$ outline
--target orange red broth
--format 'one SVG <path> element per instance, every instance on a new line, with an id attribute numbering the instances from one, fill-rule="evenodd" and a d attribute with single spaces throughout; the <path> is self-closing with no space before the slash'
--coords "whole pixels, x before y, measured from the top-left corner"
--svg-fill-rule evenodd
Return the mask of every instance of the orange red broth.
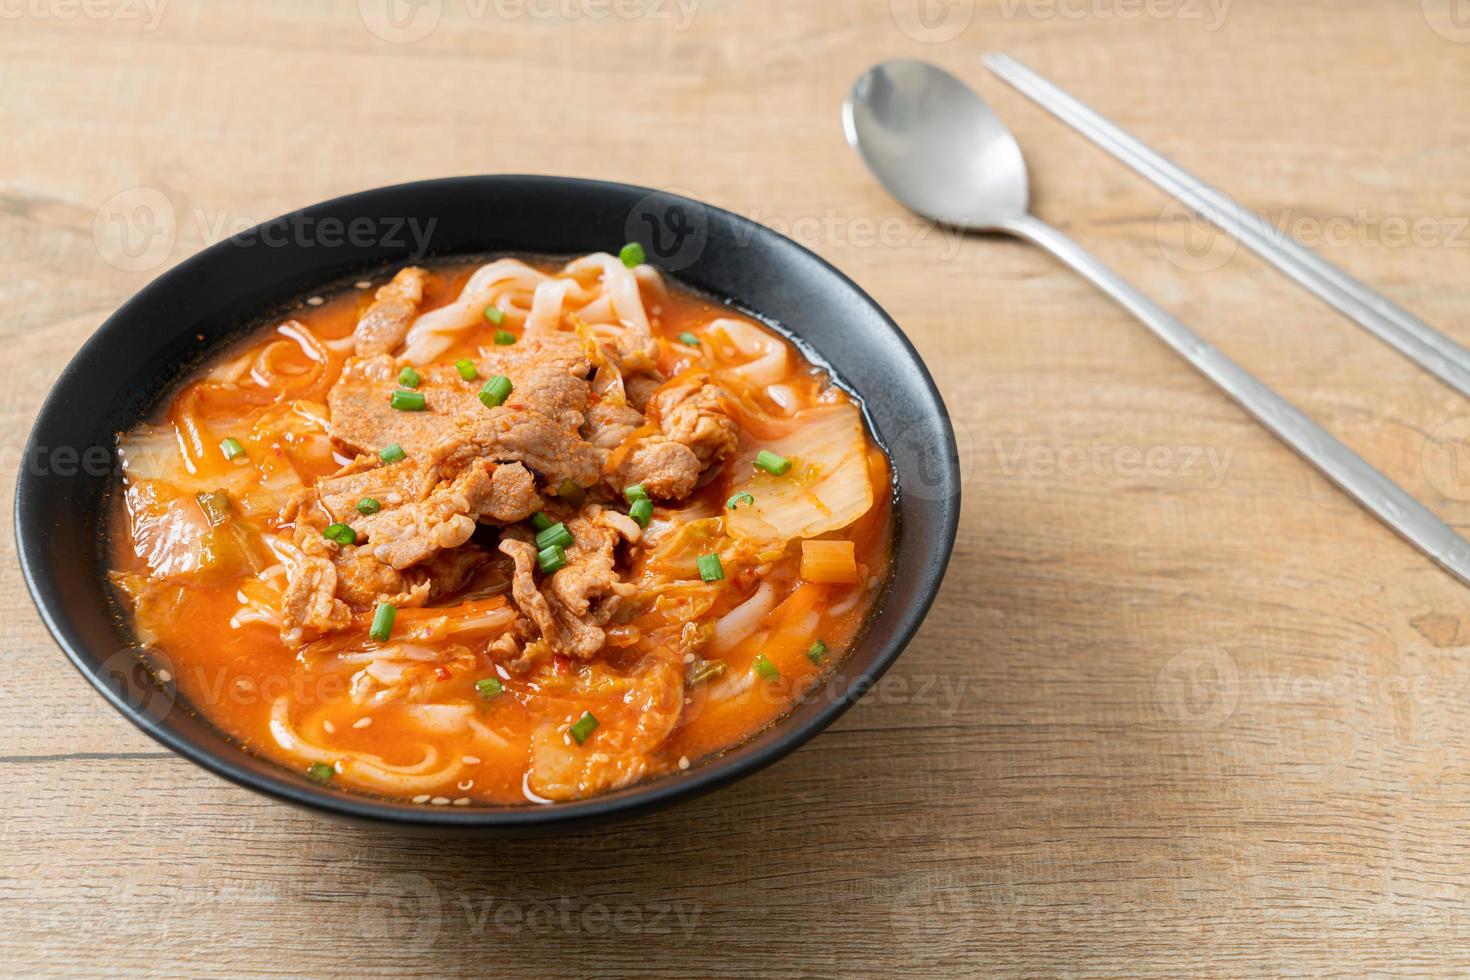
<path id="1" fill-rule="evenodd" d="M 328 724 L 334 751 L 372 753 L 398 766 L 414 763 L 424 736 L 417 724 L 389 706 L 363 707 L 346 695 L 352 667 L 337 674 L 308 671 L 304 651 L 284 645 L 273 625 L 253 623 L 232 627 L 242 580 L 203 584 L 153 583 L 141 589 L 122 590 L 133 600 L 135 626 L 166 663 L 183 699 L 245 748 L 301 772 L 305 764 L 278 745 L 270 730 L 271 701 L 284 693 L 290 700 L 297 731 L 321 733 Z M 799 579 L 800 542 L 791 542 L 765 579 L 789 583 L 755 634 L 719 655 L 742 690 L 713 705 L 708 696 L 714 682 L 687 689 L 680 724 L 653 754 L 650 776 L 676 771 L 744 741 L 782 716 L 835 671 L 871 609 L 888 563 L 892 529 L 888 459 L 870 439 L 868 454 L 875 504 L 862 519 L 828 536 L 854 541 L 863 581 L 857 586 L 808 583 Z M 202 478 L 231 476 L 211 425 L 225 426 L 259 412 L 282 411 L 294 400 L 323 402 L 349 352 L 330 350 L 319 342 L 348 337 L 374 290 L 348 287 L 315 306 L 304 303 L 210 365 L 171 399 L 160 417 Z M 428 793 L 435 803 L 523 804 L 531 733 L 544 718 L 525 704 L 528 696 L 556 697 L 555 683 L 502 672 L 504 696 L 479 699 L 469 674 L 459 679 L 480 720 L 511 743 L 492 758 L 483 752 L 455 780 Z M 745 360 L 736 349 L 692 349 L 674 339 L 733 311 L 671 283 L 666 296 L 645 300 L 661 350 L 659 368 L 672 378 L 708 352 L 721 367 Z M 290 433 L 246 444 L 252 462 L 288 457 L 305 481 L 332 474 L 347 458 Z M 798 392 L 800 407 L 849 398 L 792 347 L 787 383 Z M 455 298 L 478 262 L 437 264 L 421 310 L 431 310 Z M 125 505 L 119 499 L 110 546 L 116 571 L 146 576 L 148 570 L 133 548 Z M 272 346 L 267 371 L 228 388 L 205 377 L 216 366 Z M 758 584 L 750 574 L 732 574 L 704 618 L 716 618 L 750 597 Z M 722 474 L 677 507 L 720 513 L 729 492 L 729 474 Z M 630 709 L 616 692 L 606 697 L 586 696 L 570 707 L 570 715 L 590 709 L 606 727 Z M 776 408 L 768 402 L 738 409 L 743 444 L 759 441 Z M 472 354 L 487 340 L 482 330 L 436 359 L 447 363 Z M 631 667 L 612 643 L 593 660 L 615 673 Z M 444 610 L 400 609 L 395 634 Z M 779 670 L 778 679 L 754 678 L 750 666 L 762 654 Z M 251 518 L 261 529 L 278 530 L 276 518 L 265 512 Z M 819 664 L 808 657 L 809 648 L 819 639 L 829 648 Z M 490 610 L 509 602 L 502 594 L 474 600 Z M 587 668 L 557 657 L 558 675 Z M 339 775 L 334 784 L 351 786 L 351 780 Z M 638 579 L 638 562 L 627 579 Z"/>

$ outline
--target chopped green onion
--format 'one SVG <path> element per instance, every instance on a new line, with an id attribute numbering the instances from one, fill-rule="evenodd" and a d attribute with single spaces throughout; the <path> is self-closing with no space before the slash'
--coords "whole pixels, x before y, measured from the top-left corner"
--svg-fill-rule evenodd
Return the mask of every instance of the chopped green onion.
<path id="1" fill-rule="evenodd" d="M 399 444 L 393 443 L 379 451 L 380 460 L 384 463 L 394 463 L 403 460 L 406 454 Z"/>
<path id="2" fill-rule="evenodd" d="M 635 268 L 646 261 L 646 255 L 644 247 L 638 242 L 630 242 L 622 247 L 618 256 L 627 268 Z"/>
<path id="3" fill-rule="evenodd" d="M 380 502 L 376 499 L 371 497 L 365 497 L 356 504 L 356 510 L 361 514 L 365 516 L 374 514 L 380 511 L 382 506 Z"/>
<path id="4" fill-rule="evenodd" d="M 784 474 L 791 468 L 791 461 L 785 457 L 768 450 L 760 450 L 753 464 L 758 468 L 765 470 L 773 475 L 779 476 Z"/>
<path id="5" fill-rule="evenodd" d="M 493 677 L 488 677 L 480 680 L 476 682 L 475 687 L 482 698 L 489 701 L 503 693 L 503 685 L 499 678 Z"/>
<path id="6" fill-rule="evenodd" d="M 309 767 L 306 774 L 309 778 L 318 783 L 323 784 L 330 782 L 335 773 L 333 766 L 322 763 L 315 763 Z"/>
<path id="7" fill-rule="evenodd" d="M 422 379 L 418 372 L 412 366 L 405 366 L 400 372 L 397 379 L 398 384 L 403 387 L 409 389 L 414 389 L 418 387 Z"/>
<path id="8" fill-rule="evenodd" d="M 426 407 L 426 396 L 421 392 L 398 389 L 393 392 L 390 398 L 390 404 L 393 409 L 404 411 L 423 411 Z"/>
<path id="9" fill-rule="evenodd" d="M 689 346 L 700 346 L 699 338 L 691 332 L 686 331 L 679 334 L 677 339 L 683 344 Z"/>
<path id="10" fill-rule="evenodd" d="M 232 506 L 229 494 L 222 490 L 197 492 L 195 498 L 205 515 L 211 527 L 218 527 L 228 521 L 232 514 Z"/>
<path id="11" fill-rule="evenodd" d="M 386 642 L 390 637 L 396 616 L 396 606 L 386 602 L 381 602 L 376 606 L 369 633 L 372 639 L 378 642 Z"/>
<path id="12" fill-rule="evenodd" d="M 513 390 L 513 385 L 509 378 L 502 375 L 496 375 L 487 381 L 479 393 L 479 398 L 485 406 L 492 409 L 501 405 Z"/>
<path id="13" fill-rule="evenodd" d="M 738 504 L 743 503 L 749 505 L 753 505 L 755 499 L 751 493 L 742 491 L 733 495 L 727 500 L 726 505 L 727 509 L 735 510 Z"/>
<path id="14" fill-rule="evenodd" d="M 689 673 L 686 679 L 686 684 L 691 687 L 724 675 L 727 669 L 727 663 L 722 660 L 704 661 L 701 665 Z"/>
<path id="15" fill-rule="evenodd" d="M 494 336 L 494 343 L 499 346 L 507 346 L 515 344 L 517 340 L 516 335 L 503 329 L 496 329 Z"/>
<path id="16" fill-rule="evenodd" d="M 631 504 L 641 499 L 648 499 L 648 494 L 644 485 L 640 483 L 626 487 L 623 492 L 625 499 Z"/>
<path id="17" fill-rule="evenodd" d="M 722 580 L 725 576 L 720 558 L 717 552 L 697 557 L 696 563 L 701 579 L 706 582 L 712 582 Z"/>
<path id="18" fill-rule="evenodd" d="M 653 508 L 652 501 L 647 498 L 643 498 L 633 502 L 628 512 L 629 517 L 642 528 L 646 528 L 651 520 Z"/>
<path id="19" fill-rule="evenodd" d="M 478 371 L 473 361 L 468 358 L 458 360 L 455 364 L 456 369 L 462 379 L 466 381 L 472 381 L 478 379 Z"/>
<path id="20" fill-rule="evenodd" d="M 599 726 L 599 722 L 590 711 L 584 711 L 582 715 L 569 727 L 568 732 L 576 741 L 579 745 L 584 744 L 586 740 Z"/>
<path id="21" fill-rule="evenodd" d="M 752 664 L 752 669 L 762 678 L 768 680 L 778 679 L 780 675 L 779 669 L 763 654 L 759 654 L 754 660 Z"/>
<path id="22" fill-rule="evenodd" d="M 498 326 L 503 322 L 504 314 L 499 308 L 492 304 L 486 306 L 483 312 L 485 319 Z"/>
<path id="23" fill-rule="evenodd" d="M 575 542 L 565 524 L 559 522 L 539 531 L 536 536 L 536 545 L 539 550 L 545 550 L 555 545 L 564 548 L 569 547 Z"/>
<path id="24" fill-rule="evenodd" d="M 567 562 L 564 548 L 560 545 L 553 544 L 540 551 L 538 555 L 538 562 L 542 572 L 549 575 L 563 568 Z"/>
<path id="25" fill-rule="evenodd" d="M 828 652 L 828 648 L 824 641 L 818 639 L 806 650 L 806 655 L 813 664 L 820 664 L 822 660 Z"/>
<path id="26" fill-rule="evenodd" d="M 232 461 L 245 455 L 245 451 L 241 443 L 236 439 L 232 437 L 227 437 L 220 441 L 219 446 L 226 459 Z"/>
<path id="27" fill-rule="evenodd" d="M 533 527 L 538 533 L 546 530 L 556 524 L 545 513 L 539 511 L 531 516 L 530 521 Z"/>
<path id="28" fill-rule="evenodd" d="M 356 543 L 356 534 L 353 528 L 344 523 L 331 523 L 323 532 L 323 537 L 340 544 L 351 545 Z"/>
<path id="29" fill-rule="evenodd" d="M 562 481 L 557 488 L 557 495 L 578 508 L 585 500 L 586 495 L 584 489 L 572 479 L 568 478 Z"/>

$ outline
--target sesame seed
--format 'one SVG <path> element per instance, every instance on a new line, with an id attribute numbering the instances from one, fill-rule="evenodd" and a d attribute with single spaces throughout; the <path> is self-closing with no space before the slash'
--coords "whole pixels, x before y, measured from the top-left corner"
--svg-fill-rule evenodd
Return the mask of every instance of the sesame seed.
<path id="1" fill-rule="evenodd" d="M 466 755 L 462 757 L 462 762 L 467 765 L 475 765 L 480 764 L 482 760 L 478 757 L 470 755 Z"/>
<path id="2" fill-rule="evenodd" d="M 328 719 L 323 721 L 323 727 L 326 732 L 333 735 L 336 731 L 335 723 Z"/>
<path id="3" fill-rule="evenodd" d="M 451 801 L 446 797 L 440 796 L 438 797 L 434 797 L 429 801 L 433 805 L 446 805 Z"/>
<path id="4" fill-rule="evenodd" d="M 678 765 L 681 770 L 687 770 L 690 766 L 690 761 L 687 756 L 682 756 L 678 761 Z"/>
<path id="5" fill-rule="evenodd" d="M 353 727 L 357 729 L 366 728 L 372 724 L 372 717 L 364 717 L 360 718 L 353 723 Z"/>
<path id="6" fill-rule="evenodd" d="M 421 804 L 429 801 L 431 795 L 427 794 L 421 794 L 413 797 L 412 802 L 417 804 Z"/>
<path id="7" fill-rule="evenodd" d="M 470 798 L 466 797 L 461 797 L 453 800 L 453 805 L 458 806 L 464 806 L 470 804 Z"/>
<path id="8" fill-rule="evenodd" d="M 161 669 L 157 671 L 157 679 L 162 683 L 167 683 L 172 680 L 172 674 L 167 670 Z"/>
<path id="9" fill-rule="evenodd" d="M 311 306 L 319 306 L 324 304 L 325 300 L 319 296 L 314 296 L 307 299 L 307 304 Z"/>
<path id="10" fill-rule="evenodd" d="M 465 780 L 457 783 L 457 789 L 464 791 L 473 787 L 475 781 L 471 780 Z"/>
<path id="11" fill-rule="evenodd" d="M 391 504 L 398 504 L 402 503 L 403 499 L 402 495 L 396 491 L 392 491 L 386 495 L 386 500 Z"/>
<path id="12" fill-rule="evenodd" d="M 694 659 L 694 654 L 691 652 L 685 654 L 683 658 L 683 663 L 688 664 L 693 663 Z"/>
<path id="13" fill-rule="evenodd" d="M 367 289 L 371 287 L 372 283 L 366 280 L 360 280 L 355 283 L 356 288 L 361 289 Z"/>

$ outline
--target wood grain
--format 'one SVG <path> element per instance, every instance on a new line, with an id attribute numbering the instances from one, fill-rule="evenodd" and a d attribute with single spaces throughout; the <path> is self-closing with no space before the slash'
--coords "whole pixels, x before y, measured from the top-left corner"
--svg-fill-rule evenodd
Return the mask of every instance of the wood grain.
<path id="1" fill-rule="evenodd" d="M 1244 253 L 1200 272 L 1163 197 L 980 70 L 984 50 L 1007 50 L 1272 220 L 1336 235 L 1320 251 L 1450 334 L 1470 343 L 1470 190 L 1470 45 L 1443 2 L 954 0 L 916 21 L 917 0 L 811 3 L 704 0 L 685 23 L 675 3 L 625 3 L 604 20 L 539 16 L 613 9 L 595 1 L 443 3 L 440 24 L 419 41 L 382 41 L 359 15 L 383 4 L 281 0 L 164 5 L 155 25 L 142 4 L 8 3 L 0 39 L 0 321 L 10 381 L 0 389 L 3 555 L 0 565 L 0 972 L 218 975 L 1046 975 L 1447 974 L 1470 969 L 1465 801 L 1470 784 L 1470 621 L 1462 588 L 1356 508 L 1122 314 L 1040 253 L 1009 241 L 949 238 L 903 213 L 874 186 L 842 142 L 835 114 L 850 81 L 872 61 L 902 55 L 935 59 L 977 83 L 1019 135 L 1032 168 L 1037 208 L 1457 525 L 1470 524 L 1470 487 L 1452 467 L 1470 430 L 1470 409 L 1435 381 Z M 920 636 L 878 691 L 803 751 L 738 787 L 606 833 L 508 845 L 419 839 L 330 824 L 238 790 L 165 753 L 113 713 L 66 664 L 41 627 L 15 569 L 9 510 L 19 449 L 45 390 L 92 328 L 147 279 L 230 228 L 354 189 L 423 177 L 494 171 L 589 175 L 685 190 L 792 234 L 854 276 L 902 322 L 943 388 L 966 447 L 963 522 L 949 578 Z M 167 202 L 173 236 L 154 268 L 116 268 L 107 218 L 121 193 Z M 1412 242 L 1391 232 L 1421 220 Z"/>

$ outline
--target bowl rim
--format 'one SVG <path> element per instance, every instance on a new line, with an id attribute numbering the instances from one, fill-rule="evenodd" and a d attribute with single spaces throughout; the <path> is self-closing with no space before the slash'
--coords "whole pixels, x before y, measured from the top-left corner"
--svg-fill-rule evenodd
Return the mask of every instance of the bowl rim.
<path id="1" fill-rule="evenodd" d="M 788 713 L 742 743 L 727 748 L 705 764 L 583 800 L 530 806 L 428 807 L 326 787 L 314 788 L 284 777 L 255 771 L 145 715 L 99 677 L 100 662 L 92 663 L 45 578 L 43 535 L 37 517 L 42 478 L 23 465 L 17 477 L 13 523 L 23 580 L 49 634 L 75 668 L 126 719 L 157 742 L 216 776 L 275 800 L 351 821 L 404 829 L 497 830 L 530 834 L 574 829 L 628 818 L 708 793 L 769 766 L 800 748 L 844 713 L 883 676 L 909 644 L 935 600 L 953 551 L 959 521 L 961 482 L 952 426 L 944 425 L 948 451 L 938 453 L 937 537 L 943 548 L 924 568 L 915 603 L 896 611 L 891 636 L 866 669 L 849 678 L 838 695 L 801 720 Z M 693 205 L 757 237 L 777 240 L 785 247 L 796 249 L 875 314 L 907 356 L 923 382 L 923 398 L 946 422 L 951 418 L 929 371 L 908 337 L 880 304 L 843 272 L 800 243 L 754 220 L 685 195 L 626 183 L 575 177 L 508 173 L 442 177 L 373 187 L 307 205 L 265 222 L 238 237 L 257 235 L 264 226 L 305 213 L 348 207 L 389 194 L 414 194 L 458 184 L 467 190 L 487 182 L 525 182 L 550 188 L 573 188 L 612 196 L 633 194 Z M 234 239 L 226 239 L 205 247 L 161 272 L 119 306 L 85 340 L 58 375 L 33 422 L 22 459 L 31 459 L 48 419 L 63 410 L 70 384 L 102 336 L 134 307 L 171 288 L 171 284 L 218 260 Z M 240 748 L 234 738 L 194 711 L 223 744 Z M 770 729 L 780 729 L 779 735 L 757 749 L 741 752 Z"/>

